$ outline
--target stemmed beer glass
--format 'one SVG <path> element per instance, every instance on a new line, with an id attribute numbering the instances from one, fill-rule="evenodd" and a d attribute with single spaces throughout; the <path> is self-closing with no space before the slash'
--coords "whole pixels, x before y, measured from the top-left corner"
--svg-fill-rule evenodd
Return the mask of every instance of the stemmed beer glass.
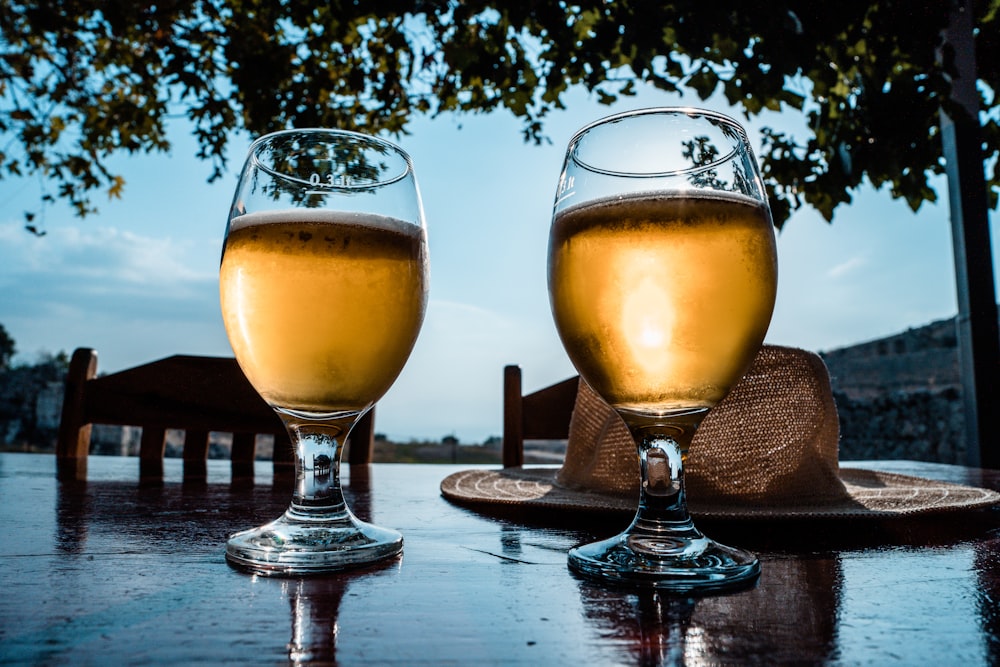
<path id="1" fill-rule="evenodd" d="M 309 128 L 267 134 L 252 144 L 230 210 L 220 270 L 221 307 L 226 330 L 237 361 L 254 387 L 284 421 L 294 448 L 296 482 L 290 506 L 281 517 L 263 526 L 231 535 L 225 557 L 234 566 L 262 574 L 296 575 L 344 569 L 395 556 L 402 551 L 401 534 L 360 521 L 350 511 L 342 493 L 339 468 L 343 445 L 352 426 L 389 388 L 405 364 L 418 335 L 426 307 L 428 275 L 427 243 L 421 201 L 409 155 L 392 143 L 353 132 Z"/>
<path id="2" fill-rule="evenodd" d="M 708 540 L 694 525 L 686 507 L 683 461 L 694 433 L 704 416 L 745 373 L 765 336 L 775 301 L 777 265 L 773 226 L 762 182 L 743 128 L 730 118 L 708 111 L 686 108 L 655 108 L 617 114 L 584 127 L 571 139 L 560 178 L 550 233 L 548 275 L 551 308 L 564 348 L 584 380 L 621 415 L 636 442 L 641 486 L 637 513 L 631 525 L 618 536 L 570 550 L 569 565 L 574 571 L 591 578 L 681 592 L 711 591 L 747 585 L 757 579 L 761 568 L 755 555 Z"/>

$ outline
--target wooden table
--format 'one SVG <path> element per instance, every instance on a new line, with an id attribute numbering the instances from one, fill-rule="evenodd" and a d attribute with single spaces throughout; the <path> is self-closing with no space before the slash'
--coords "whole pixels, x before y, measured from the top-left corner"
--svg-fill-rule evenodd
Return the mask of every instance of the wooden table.
<path id="1" fill-rule="evenodd" d="M 256 483 L 230 483 L 227 462 L 210 462 L 208 483 L 181 483 L 179 461 L 168 461 L 163 485 L 139 486 L 136 459 L 92 457 L 87 483 L 57 483 L 52 456 L 0 453 L 0 665 L 218 664 L 595 665 L 706 664 L 917 664 L 984 665 L 1000 663 L 1000 513 L 994 510 L 904 522 L 701 524 L 711 536 L 757 550 L 765 570 L 756 588 L 731 595 L 693 599 L 609 588 L 582 581 L 567 571 L 566 552 L 571 546 L 610 533 L 621 526 L 531 525 L 517 520 L 486 517 L 448 503 L 439 495 L 438 482 L 459 466 L 377 464 L 346 472 L 350 501 L 359 515 L 404 532 L 403 559 L 368 571 L 306 579 L 263 578 L 236 572 L 224 562 L 223 545 L 228 533 L 274 518 L 288 505 L 289 489 L 272 483 L 269 464 L 260 464 Z M 898 462 L 879 464 L 885 469 L 1000 489 L 1000 474 L 941 465 Z"/>

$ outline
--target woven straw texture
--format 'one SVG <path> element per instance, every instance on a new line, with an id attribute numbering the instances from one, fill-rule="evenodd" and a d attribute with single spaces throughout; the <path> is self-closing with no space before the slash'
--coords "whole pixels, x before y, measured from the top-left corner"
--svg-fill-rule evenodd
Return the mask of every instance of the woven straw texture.
<path id="1" fill-rule="evenodd" d="M 724 400 L 711 410 L 697 431 L 685 461 L 688 496 L 706 501 L 743 501 L 758 505 L 779 505 L 790 502 L 813 504 L 847 499 L 848 494 L 838 475 L 839 424 L 826 368 L 819 356 L 785 347 L 764 346 L 747 373 Z M 637 455 L 630 432 L 616 413 L 581 380 L 571 424 L 565 462 L 556 481 L 567 488 L 626 494 L 633 498 L 638 494 Z"/>

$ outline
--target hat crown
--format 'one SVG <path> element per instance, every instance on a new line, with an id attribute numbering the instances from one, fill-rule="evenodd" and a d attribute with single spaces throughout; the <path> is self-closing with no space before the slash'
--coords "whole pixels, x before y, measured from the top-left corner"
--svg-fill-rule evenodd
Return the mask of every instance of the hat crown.
<path id="1" fill-rule="evenodd" d="M 763 346 L 745 375 L 724 400 L 709 412 L 696 433 L 685 462 L 688 499 L 694 508 L 700 502 L 751 503 L 756 506 L 809 503 L 842 502 L 850 496 L 839 476 L 838 452 L 839 422 L 826 367 L 819 355 L 800 349 L 768 345 Z M 638 495 L 638 457 L 634 442 L 622 419 L 581 379 L 569 433 L 565 462 L 557 477 L 557 483 L 567 488 L 633 496 Z"/>

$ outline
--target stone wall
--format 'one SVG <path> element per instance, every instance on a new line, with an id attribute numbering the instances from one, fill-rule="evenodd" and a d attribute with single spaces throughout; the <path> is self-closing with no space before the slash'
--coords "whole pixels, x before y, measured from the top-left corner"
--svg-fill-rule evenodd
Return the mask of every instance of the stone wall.
<path id="1" fill-rule="evenodd" d="M 962 464 L 966 461 L 963 408 L 960 393 L 953 388 L 940 391 L 891 392 L 875 398 L 853 399 L 841 392 L 835 392 L 841 428 L 840 455 L 841 460 L 903 459 Z"/>
<path id="2" fill-rule="evenodd" d="M 892 336 L 821 353 L 828 367 L 835 390 L 854 398 L 874 398 L 890 392 L 938 391 L 951 388 L 961 389 L 957 341 L 954 318 L 936 322 Z"/>
<path id="3" fill-rule="evenodd" d="M 905 459 L 952 463 L 965 463 L 964 415 L 955 323 L 954 318 L 935 322 L 885 338 L 827 352 L 821 354 L 829 369 L 841 425 L 840 459 L 859 459 Z"/>

